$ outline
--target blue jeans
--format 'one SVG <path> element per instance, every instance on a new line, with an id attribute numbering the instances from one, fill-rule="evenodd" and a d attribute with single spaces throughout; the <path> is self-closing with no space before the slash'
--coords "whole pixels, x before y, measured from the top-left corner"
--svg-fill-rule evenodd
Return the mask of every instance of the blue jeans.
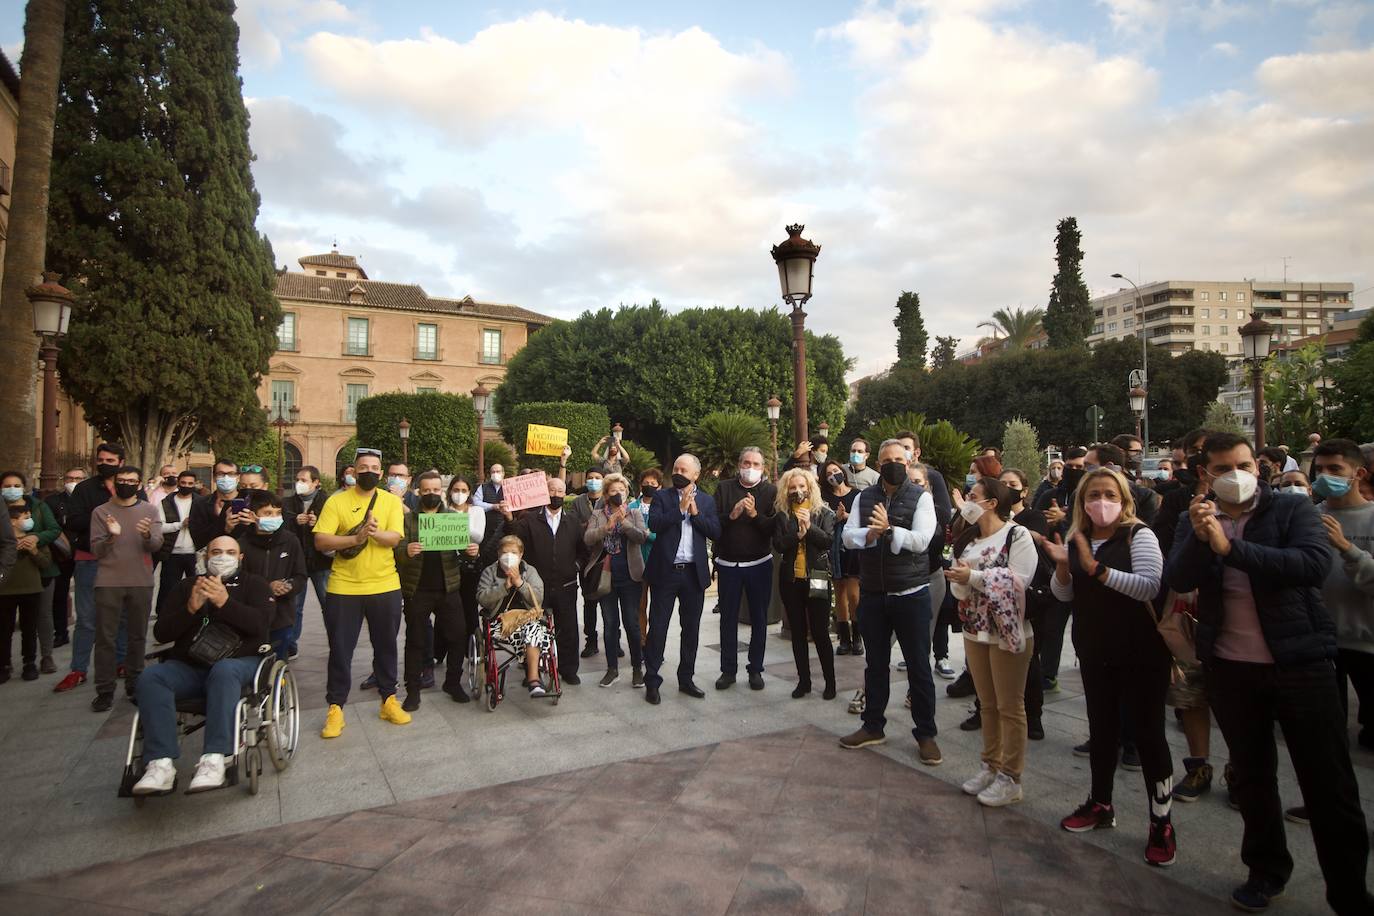
<path id="1" fill-rule="evenodd" d="M 155 759 L 179 757 L 175 704 L 177 700 L 202 697 L 206 699 L 206 721 L 204 731 L 204 753 L 233 754 L 235 750 L 235 709 L 244 687 L 251 685 L 260 659 L 256 657 L 222 659 L 209 669 L 176 660 L 170 660 L 148 667 L 137 681 L 136 694 L 143 735 L 143 758 L 145 762 Z"/>
<path id="2" fill-rule="evenodd" d="M 298 643 L 302 632 L 304 610 L 308 590 L 303 588 L 296 597 L 296 618 L 295 623 L 290 632 L 287 647 L 289 651 L 294 652 L 298 647 Z M 309 573 L 309 579 L 321 608 L 323 610 L 326 601 L 327 587 L 330 571 L 329 567 Z"/>
<path id="3" fill-rule="evenodd" d="M 89 669 L 92 651 L 95 643 L 96 611 L 94 592 L 98 560 L 75 560 L 73 578 L 76 619 L 72 640 L 72 657 L 70 669 L 85 675 Z M 122 613 L 115 641 L 116 665 L 124 664 L 127 648 L 127 630 L 125 617 Z"/>
<path id="4" fill-rule="evenodd" d="M 685 685 L 693 680 L 699 637 L 699 628 L 704 602 L 704 593 L 694 564 L 687 564 L 680 568 L 674 568 L 666 581 L 655 584 L 651 590 L 649 636 L 644 658 L 646 669 L 645 681 L 647 686 L 660 687 L 663 680 L 659 673 L 665 654 L 668 624 L 672 616 L 674 604 L 678 603 L 681 635 L 679 666 L 677 672 L 679 685 Z"/>
<path id="5" fill-rule="evenodd" d="M 751 673 L 763 673 L 767 634 L 767 617 L 772 595 L 773 561 L 771 557 L 765 562 L 751 567 L 730 567 L 717 564 L 720 603 L 721 673 L 735 675 L 738 668 L 738 652 L 737 647 L 741 597 L 747 598 L 751 631 L 749 643 L 747 671 Z"/>
<path id="6" fill-rule="evenodd" d="M 858 608 L 858 626 L 867 647 L 866 665 L 864 678 L 866 698 L 863 720 L 866 730 L 882 735 L 886 722 L 885 710 L 890 696 L 890 669 L 891 640 L 894 633 L 907 663 L 907 672 L 912 701 L 913 735 L 919 740 L 936 736 L 934 685 L 930 665 L 930 627 L 931 611 L 929 588 L 923 588 L 915 594 L 898 596 L 872 592 L 861 592 Z"/>
<path id="7" fill-rule="evenodd" d="M 638 616 L 640 598 L 643 586 L 641 582 L 627 581 L 614 585 L 611 592 L 599 600 L 603 620 L 605 649 L 608 669 L 614 670 L 618 668 L 618 661 L 622 620 L 629 648 L 629 654 L 633 666 L 638 669 L 643 662 Z"/>

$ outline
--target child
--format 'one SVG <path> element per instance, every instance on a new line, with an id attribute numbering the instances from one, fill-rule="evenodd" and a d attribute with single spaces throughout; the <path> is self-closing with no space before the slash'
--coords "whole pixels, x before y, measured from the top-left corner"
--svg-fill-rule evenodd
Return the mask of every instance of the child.
<path id="1" fill-rule="evenodd" d="M 42 609 L 43 584 L 41 575 L 51 562 L 48 548 L 39 546 L 32 532 L 34 522 L 26 505 L 10 505 L 8 512 L 17 540 L 17 561 L 9 576 L 0 585 L 0 626 L 3 630 L 3 656 L 0 660 L 0 684 L 11 678 L 12 639 L 17 617 L 21 633 L 22 676 L 24 680 L 35 680 L 40 676 L 36 662 L 38 617 Z"/>

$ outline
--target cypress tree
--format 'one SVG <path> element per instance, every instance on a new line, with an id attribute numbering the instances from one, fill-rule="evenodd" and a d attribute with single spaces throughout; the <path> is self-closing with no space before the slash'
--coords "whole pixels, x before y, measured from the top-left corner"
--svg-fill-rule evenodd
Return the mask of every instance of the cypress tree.
<path id="1" fill-rule="evenodd" d="M 237 30 L 232 0 L 84 0 L 69 3 L 53 158 L 48 260 L 79 296 L 60 363 L 64 385 L 104 434 L 119 437 L 129 448 L 131 462 L 149 470 L 166 457 L 184 451 L 194 439 L 250 438 L 265 427 L 256 389 L 276 345 L 275 330 L 280 321 L 270 246 L 254 227 L 260 201 L 251 174 L 247 116 L 238 75 Z"/>
<path id="2" fill-rule="evenodd" d="M 928 337 L 921 311 L 919 293 L 903 291 L 896 302 L 897 315 L 892 322 L 898 331 L 897 348 L 897 367 L 907 369 L 924 369 L 926 365 L 926 357 Z"/>
<path id="3" fill-rule="evenodd" d="M 1094 317 L 1087 288 L 1081 276 L 1082 251 L 1081 237 L 1076 218 L 1070 217 L 1058 221 L 1056 240 L 1056 260 L 1058 269 L 1054 277 L 1043 322 L 1050 347 L 1059 349 L 1082 348 L 1093 326 Z"/>

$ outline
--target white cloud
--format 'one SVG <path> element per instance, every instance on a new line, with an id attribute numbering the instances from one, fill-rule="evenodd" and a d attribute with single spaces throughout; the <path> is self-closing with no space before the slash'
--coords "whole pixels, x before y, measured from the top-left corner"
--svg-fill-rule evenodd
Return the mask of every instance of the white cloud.
<path id="1" fill-rule="evenodd" d="M 1211 50 L 1226 57 L 1236 57 L 1239 53 L 1239 48 L 1231 42 L 1224 41 L 1216 43 L 1211 46 Z"/>
<path id="2" fill-rule="evenodd" d="M 1374 113 L 1374 47 L 1358 51 L 1342 51 L 1274 57 L 1263 62 L 1257 72 L 1257 80 L 1267 93 L 1290 109 L 1315 114 L 1344 115 L 1369 115 Z"/>
<path id="3" fill-rule="evenodd" d="M 279 63 L 282 57 L 282 41 L 291 39 L 302 31 L 321 24 L 357 23 L 359 18 L 339 0 L 238 0 L 234 16 L 240 30 L 239 50 L 245 66 L 269 68 Z"/>

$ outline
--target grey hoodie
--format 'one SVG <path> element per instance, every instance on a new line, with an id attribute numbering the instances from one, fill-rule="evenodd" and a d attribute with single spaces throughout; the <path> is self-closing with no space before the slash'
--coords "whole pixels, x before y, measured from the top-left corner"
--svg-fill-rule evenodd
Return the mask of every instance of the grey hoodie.
<path id="1" fill-rule="evenodd" d="M 1337 562 L 1333 563 L 1323 586 L 1323 600 L 1335 619 L 1339 648 L 1374 654 L 1374 503 L 1368 503 L 1352 508 L 1333 508 L 1324 504 L 1318 507 L 1320 513 L 1333 517 L 1341 523 L 1345 538 L 1352 544 L 1346 551 L 1338 554 L 1331 548 Z"/>

